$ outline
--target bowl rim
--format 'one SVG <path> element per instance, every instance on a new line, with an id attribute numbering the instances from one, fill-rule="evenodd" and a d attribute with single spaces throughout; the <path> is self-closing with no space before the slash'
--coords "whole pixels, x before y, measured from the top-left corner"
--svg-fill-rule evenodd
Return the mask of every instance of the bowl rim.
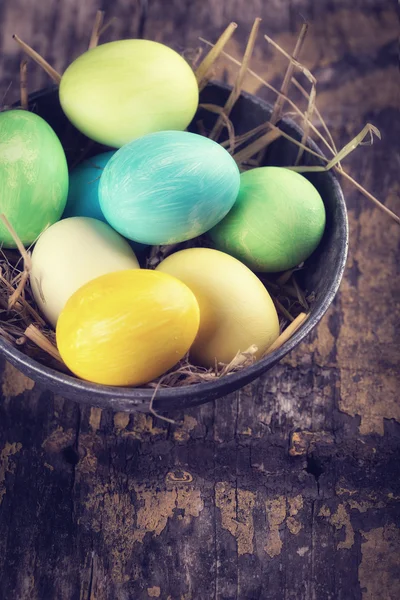
<path id="1" fill-rule="evenodd" d="M 334 191 L 342 217 L 345 237 L 334 276 L 322 302 L 310 318 L 305 320 L 292 337 L 279 348 L 245 369 L 230 374 L 214 381 L 157 390 L 157 404 L 163 400 L 177 400 L 183 397 L 189 402 L 207 394 L 216 397 L 226 395 L 227 382 L 230 388 L 237 388 L 244 378 L 249 381 L 260 376 L 292 350 L 306 337 L 319 322 L 331 304 L 339 288 L 345 268 L 347 257 L 349 238 L 347 210 L 343 193 L 340 184 L 330 170 L 326 172 Z M 46 382 L 53 388 L 60 388 L 61 395 L 68 388 L 73 396 L 83 403 L 94 404 L 93 399 L 122 400 L 132 404 L 132 409 L 143 403 L 148 405 L 154 394 L 154 388 L 107 386 L 79 379 L 42 364 L 24 353 L 0 336 L 0 353 L 14 365 L 42 384 Z M 29 95 L 30 104 L 41 97 L 54 92 L 57 86 L 50 86 Z M 270 110 L 271 106 L 268 102 L 248 92 L 241 92 L 242 96 Z M 301 135 L 303 130 L 292 120 L 286 117 L 282 119 Z M 228 90 L 233 89 L 225 83 L 211 81 L 212 85 Z M 311 138 L 308 142 L 311 148 L 323 156 L 322 152 Z"/>

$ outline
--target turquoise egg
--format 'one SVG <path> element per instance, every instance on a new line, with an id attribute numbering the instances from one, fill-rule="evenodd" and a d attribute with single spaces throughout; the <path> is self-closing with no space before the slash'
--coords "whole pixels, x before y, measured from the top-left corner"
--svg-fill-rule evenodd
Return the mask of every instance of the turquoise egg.
<path id="1" fill-rule="evenodd" d="M 104 168 L 116 151 L 104 152 L 86 160 L 72 170 L 69 176 L 69 192 L 66 206 L 62 218 L 75 217 L 90 217 L 107 223 L 100 206 L 99 199 L 99 188 L 100 178 Z M 146 250 L 146 246 L 128 240 L 133 250 L 140 255 Z"/>
<path id="2" fill-rule="evenodd" d="M 107 164 L 101 177 L 99 191 L 101 209 L 109 224 L 123 236 L 141 243 L 154 245 L 178 243 L 203 234 L 224 218 L 232 207 L 238 195 L 240 180 L 239 169 L 231 156 L 222 146 L 207 138 L 193 133 L 178 131 L 164 131 L 150 134 L 135 140 L 120 148 Z"/>
<path id="3" fill-rule="evenodd" d="M 69 176 L 69 190 L 66 207 L 63 214 L 63 218 L 80 216 L 94 218 L 102 221 L 106 221 L 100 208 L 98 191 L 101 175 L 106 164 L 115 153 L 115 151 L 109 151 L 97 155 L 86 160 L 72 170 Z"/>

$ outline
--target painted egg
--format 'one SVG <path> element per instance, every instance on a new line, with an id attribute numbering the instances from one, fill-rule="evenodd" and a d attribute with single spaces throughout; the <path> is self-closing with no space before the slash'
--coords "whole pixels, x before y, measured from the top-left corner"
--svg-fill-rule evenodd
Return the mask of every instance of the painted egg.
<path id="1" fill-rule="evenodd" d="M 236 163 L 227 151 L 217 143 L 203 136 L 186 132 L 169 131 L 150 134 L 128 144 L 119 150 L 107 164 L 101 177 L 99 192 L 101 209 L 109 224 L 126 237 L 145 244 L 170 244 L 184 241 L 203 234 L 221 220 L 233 206 L 239 190 L 240 176 Z"/>
<path id="2" fill-rule="evenodd" d="M 99 202 L 98 189 L 101 175 L 106 164 L 115 153 L 115 151 L 109 151 L 97 155 L 84 161 L 72 170 L 69 176 L 69 189 L 66 207 L 63 214 L 63 218 L 69 217 L 82 216 L 90 217 L 105 221 Z"/>
<path id="3" fill-rule="evenodd" d="M 22 110 L 0 111 L 0 213 L 4 213 L 16 231 L 23 244 L 27 246 L 34 242 L 42 231 L 60 218 L 64 209 L 68 192 L 68 171 L 65 153 L 59 140 L 52 128 L 38 115 Z M 16 246 L 14 240 L 4 225 L 0 223 L 0 241 L 8 249 Z"/>
<path id="4" fill-rule="evenodd" d="M 85 283 L 104 274 L 116 271 L 139 268 L 139 264 L 133 251 L 125 240 L 107 224 L 95 219 L 84 217 L 72 217 L 55 223 L 43 233 L 36 244 L 32 254 L 32 268 L 30 276 L 31 286 L 35 300 L 44 315 L 52 325 L 56 325 L 59 315 L 70 296 Z"/>
<path id="5" fill-rule="evenodd" d="M 199 308 L 195 297 L 189 288 L 180 281 L 164 273 L 146 270 L 129 270 L 105 275 L 90 282 L 79 289 L 68 301 L 58 320 L 56 335 L 59 352 L 69 369 L 81 378 L 100 384 L 120 386 L 134 386 L 144 384 L 163 374 L 175 365 L 188 351 L 197 333 L 199 325 Z"/>
<path id="6" fill-rule="evenodd" d="M 239 193 L 236 203 L 229 215 L 209 233 L 217 248 L 238 258 L 255 271 L 266 272 L 276 272 L 293 268 L 308 258 L 317 247 L 323 235 L 326 217 L 324 204 L 317 190 L 305 177 L 291 170 L 279 167 L 261 167 L 242 173 Z"/>
<path id="7" fill-rule="evenodd" d="M 112 147 L 119 147 L 134 139 L 152 132 L 171 129 L 184 130 L 193 118 L 198 104 L 198 86 L 194 73 L 186 61 L 178 53 L 164 45 L 153 41 L 130 39 L 103 44 L 84 53 L 71 64 L 62 76 L 59 93 L 61 106 L 69 119 L 79 130 L 93 140 Z"/>
<path id="8" fill-rule="evenodd" d="M 63 218 L 82 216 L 94 218 L 102 221 L 107 222 L 100 207 L 99 198 L 99 188 L 100 178 L 104 168 L 107 163 L 116 152 L 115 150 L 99 154 L 83 162 L 71 171 L 69 178 L 69 190 L 66 207 L 63 214 Z M 145 245 L 129 240 L 128 243 L 137 255 L 143 255 L 147 248 Z"/>
<path id="9" fill-rule="evenodd" d="M 224 253 L 209 248 L 193 248 L 180 251 L 168 257 L 158 265 L 157 270 L 177 277 L 191 289 L 196 296 L 200 309 L 200 330 L 191 349 L 191 358 L 197 363 L 206 367 L 214 367 L 215 361 L 229 363 L 239 351 L 244 352 L 253 344 L 258 348 L 257 358 L 261 356 L 279 335 L 279 323 L 277 313 L 269 293 L 254 273 L 239 261 Z"/>

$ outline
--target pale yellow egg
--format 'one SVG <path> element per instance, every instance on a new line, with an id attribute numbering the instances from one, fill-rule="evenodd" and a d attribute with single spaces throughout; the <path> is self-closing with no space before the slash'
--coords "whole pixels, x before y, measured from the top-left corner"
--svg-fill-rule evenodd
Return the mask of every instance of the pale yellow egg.
<path id="1" fill-rule="evenodd" d="M 55 327 L 60 314 L 70 296 L 83 285 L 93 279 L 111 272 L 139 268 L 139 264 L 133 251 L 128 242 L 107 224 L 94 218 L 84 217 L 72 217 L 59 221 L 43 232 L 36 244 L 32 256 L 32 267 L 30 277 L 32 290 L 36 303 L 49 322 Z"/>
<path id="2" fill-rule="evenodd" d="M 165 273 L 146 270 L 129 270 L 111 273 L 90 281 L 73 294 L 67 302 L 58 320 L 56 332 L 57 345 L 62 358 L 72 372 L 83 379 L 101 384 L 120 386 L 137 386 L 148 382 L 168 371 L 187 353 L 197 334 L 199 325 L 199 308 L 195 296 L 184 283 Z"/>
<path id="3" fill-rule="evenodd" d="M 239 351 L 244 353 L 252 344 L 258 347 L 257 358 L 261 356 L 279 335 L 279 323 L 277 313 L 269 293 L 255 274 L 240 261 L 220 251 L 204 248 L 193 248 L 180 251 L 168 257 L 158 266 L 157 270 L 174 276 L 187 285 L 194 292 L 200 307 L 200 325 L 199 332 L 191 349 L 191 357 L 196 363 L 208 367 L 215 365 L 215 361 L 229 363 Z"/>

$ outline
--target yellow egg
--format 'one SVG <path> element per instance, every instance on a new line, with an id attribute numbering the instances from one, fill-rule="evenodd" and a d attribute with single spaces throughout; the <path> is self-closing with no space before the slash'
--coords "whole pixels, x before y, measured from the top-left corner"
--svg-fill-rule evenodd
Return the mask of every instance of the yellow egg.
<path id="1" fill-rule="evenodd" d="M 239 351 L 246 351 L 253 343 L 258 349 L 257 357 L 260 357 L 279 335 L 279 325 L 277 313 L 269 293 L 254 273 L 238 260 L 220 251 L 204 248 L 193 248 L 180 251 L 168 257 L 156 269 L 174 276 L 187 285 L 196 296 L 200 309 L 200 330 L 191 349 L 191 357 L 198 364 L 209 367 L 214 365 L 216 360 L 223 363 L 229 363 Z"/>
<path id="2" fill-rule="evenodd" d="M 146 383 L 168 371 L 186 354 L 195 338 L 199 328 L 199 309 L 195 296 L 187 286 L 177 279 L 165 273 L 146 270 L 126 270 L 107 274 L 90 281 L 74 293 L 67 302 L 59 318 L 56 331 L 57 345 L 62 358 L 70 370 L 79 377 L 99 384 L 122 386 L 134 386 Z"/>

